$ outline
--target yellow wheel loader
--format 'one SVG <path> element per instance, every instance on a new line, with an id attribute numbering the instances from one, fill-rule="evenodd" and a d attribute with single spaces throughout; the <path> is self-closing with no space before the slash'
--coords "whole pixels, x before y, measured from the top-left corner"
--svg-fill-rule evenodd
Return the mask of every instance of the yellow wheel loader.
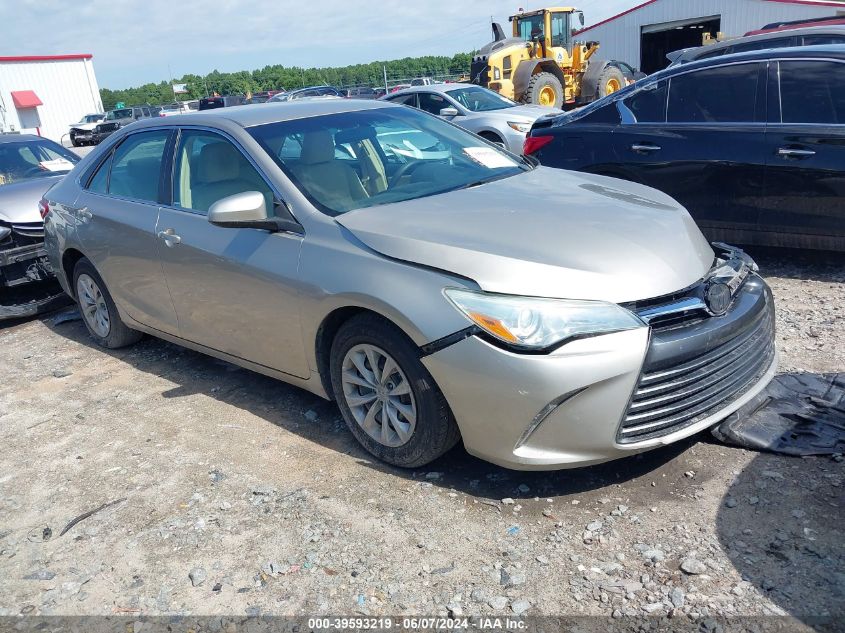
<path id="1" fill-rule="evenodd" d="M 584 22 L 583 12 L 571 7 L 554 7 L 519 13 L 510 17 L 513 35 L 507 39 L 500 24 L 493 24 L 493 41 L 483 47 L 473 59 L 471 67 L 471 82 L 489 88 L 510 99 L 524 103 L 558 107 L 581 105 L 617 91 L 633 81 L 633 77 L 626 77 L 619 62 L 598 59 L 599 42 L 575 42 L 573 36 L 573 19 L 576 15 L 582 26 Z"/>

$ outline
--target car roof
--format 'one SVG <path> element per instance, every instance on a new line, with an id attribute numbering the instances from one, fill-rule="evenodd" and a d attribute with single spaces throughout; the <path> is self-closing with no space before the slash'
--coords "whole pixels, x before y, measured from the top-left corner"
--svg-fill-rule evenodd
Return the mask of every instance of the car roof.
<path id="1" fill-rule="evenodd" d="M 432 92 L 447 93 L 452 90 L 459 88 L 473 87 L 480 88 L 482 87 L 473 84 L 457 83 L 435 83 L 437 84 L 421 85 L 412 86 L 390 93 L 386 96 L 394 97 L 400 95 L 418 92 Z"/>
<path id="2" fill-rule="evenodd" d="M 682 60 L 694 60 L 699 55 L 707 54 L 711 51 L 724 49 L 740 44 L 782 39 L 793 36 L 827 34 L 845 35 L 845 25 L 829 25 L 787 29 L 781 31 L 769 32 L 722 41 L 714 44 L 686 49 L 677 59 Z"/>
<path id="3" fill-rule="evenodd" d="M 28 142 L 33 141 L 43 141 L 54 142 L 49 139 L 39 136 L 31 134 L 17 134 L 11 133 L 9 134 L 0 134 L 0 143 Z"/>
<path id="4" fill-rule="evenodd" d="M 341 113 L 400 106 L 371 100 L 316 99 L 314 100 L 299 100 L 277 103 L 270 102 L 258 105 L 246 105 L 195 112 L 162 118 L 146 119 L 131 125 L 132 129 L 137 129 L 162 125 L 215 125 L 222 118 L 245 128 L 270 123 Z"/>

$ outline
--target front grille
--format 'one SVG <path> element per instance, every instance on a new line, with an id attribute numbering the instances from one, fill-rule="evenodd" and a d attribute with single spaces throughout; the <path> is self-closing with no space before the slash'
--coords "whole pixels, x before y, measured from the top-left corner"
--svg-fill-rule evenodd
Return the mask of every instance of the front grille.
<path id="1" fill-rule="evenodd" d="M 757 382 L 771 364 L 775 354 L 773 309 L 769 298 L 758 314 L 731 339 L 700 355 L 671 366 L 649 371 L 648 360 L 619 431 L 617 440 L 621 443 L 630 443 L 670 434 L 704 419 L 737 400 Z"/>
<path id="2" fill-rule="evenodd" d="M 101 124 L 96 127 L 96 132 L 111 132 L 115 131 L 120 128 L 120 123 L 108 123 L 104 124 Z"/>
<path id="3" fill-rule="evenodd" d="M 42 222 L 12 222 L 0 221 L 0 226 L 10 228 L 11 232 L 7 238 L 2 241 L 0 248 L 4 249 L 30 245 L 43 242 L 44 236 L 44 227 Z"/>

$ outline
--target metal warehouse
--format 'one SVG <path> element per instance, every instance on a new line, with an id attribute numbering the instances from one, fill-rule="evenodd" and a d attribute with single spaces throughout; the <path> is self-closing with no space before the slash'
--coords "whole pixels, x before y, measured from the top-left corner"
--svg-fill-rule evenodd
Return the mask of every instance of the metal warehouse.
<path id="1" fill-rule="evenodd" d="M 739 36 L 772 23 L 841 15 L 845 18 L 845 0 L 648 0 L 606 20 L 581 30 L 578 35 L 581 40 L 600 41 L 602 58 L 621 60 L 650 74 L 667 66 L 666 54 L 675 50 L 701 45 L 706 32 L 715 38 L 719 32 L 726 37 Z"/>
<path id="2" fill-rule="evenodd" d="M 80 120 L 85 114 L 103 112 L 102 104 L 90 54 L 0 57 L 0 133 L 13 133 L 17 132 L 37 134 L 58 141 L 68 132 L 68 126 Z"/>

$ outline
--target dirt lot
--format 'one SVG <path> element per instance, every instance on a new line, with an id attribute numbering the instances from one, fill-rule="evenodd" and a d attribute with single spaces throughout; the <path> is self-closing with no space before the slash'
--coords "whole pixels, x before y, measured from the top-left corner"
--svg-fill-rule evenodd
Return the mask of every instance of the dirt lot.
<path id="1" fill-rule="evenodd" d="M 702 434 L 685 443 L 619 462 L 575 471 L 526 474 L 503 470 L 470 457 L 459 447 L 424 471 L 406 472 L 372 462 L 347 433 L 335 406 L 294 388 L 152 338 L 114 353 L 93 346 L 79 320 L 56 324 L 48 317 L 0 327 L 3 374 L 0 408 L 0 615 L 30 614 L 551 614 L 711 616 L 789 614 L 806 623 L 813 616 L 842 613 L 845 602 L 844 465 L 840 458 L 787 458 L 724 447 Z M 845 258 L 796 259 L 780 253 L 755 253 L 777 297 L 781 371 L 821 373 L 845 370 Z M 66 530 L 72 518 L 112 503 Z"/>

